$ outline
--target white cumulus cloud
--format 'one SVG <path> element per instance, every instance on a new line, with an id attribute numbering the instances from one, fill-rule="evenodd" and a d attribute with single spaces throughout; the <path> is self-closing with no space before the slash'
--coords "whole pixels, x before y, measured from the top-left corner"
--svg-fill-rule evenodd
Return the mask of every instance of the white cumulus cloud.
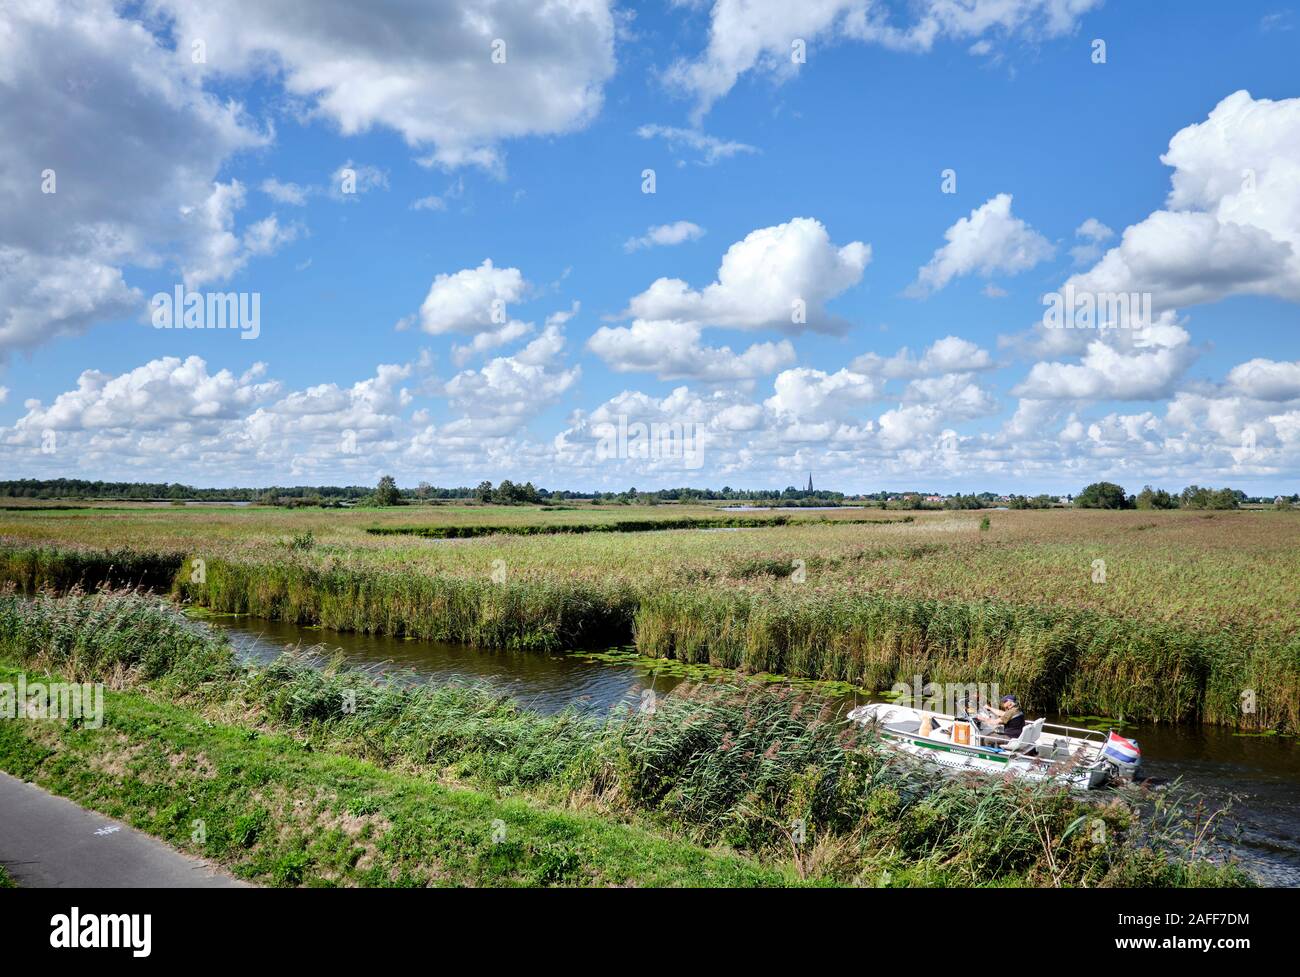
<path id="1" fill-rule="evenodd" d="M 705 233 L 703 228 L 689 221 L 680 220 L 669 224 L 655 225 L 648 228 L 645 234 L 627 240 L 624 245 L 624 250 L 630 252 L 649 247 L 675 245 L 700 238 Z"/>
<path id="2" fill-rule="evenodd" d="M 733 352 L 730 347 L 709 347 L 701 344 L 701 329 L 697 324 L 672 320 L 645 320 L 637 319 L 628 327 L 601 327 L 589 338 L 588 347 L 616 372 L 649 372 L 664 380 L 688 378 L 710 383 L 748 380 L 775 372 L 795 362 L 795 350 L 788 340 L 753 344 L 740 353 Z"/>
<path id="3" fill-rule="evenodd" d="M 1125 230 L 1118 245 L 1108 251 L 1094 267 L 1070 279 L 1076 290 L 1151 293 L 1156 311 L 1215 301 L 1236 294 L 1260 294 L 1300 301 L 1300 97 L 1282 100 L 1256 99 L 1244 90 L 1223 98 L 1202 123 L 1191 124 L 1174 135 L 1161 161 L 1174 168 L 1166 207 Z"/>
<path id="4" fill-rule="evenodd" d="M 631 299 L 626 315 L 647 320 L 677 320 L 701 325 L 749 329 L 768 327 L 797 332 L 806 327 L 822 331 L 843 331 L 848 324 L 824 310 L 825 303 L 858 283 L 872 255 L 870 246 L 858 240 L 837 248 L 831 241 L 825 226 L 813 218 L 796 218 L 786 223 L 756 230 L 726 250 L 716 281 L 697 291 L 681 279 L 659 278 L 645 291 Z"/>
<path id="5" fill-rule="evenodd" d="M 944 236 L 947 243 L 936 251 L 930 261 L 919 270 L 917 278 L 908 291 L 910 295 L 923 296 L 943 288 L 954 278 L 975 273 L 988 277 L 994 274 L 1018 274 L 1053 256 L 1054 248 L 1049 241 L 1011 212 L 1012 196 L 1004 193 L 997 195 L 948 228 Z"/>
<path id="6" fill-rule="evenodd" d="M 971 53 L 992 54 L 994 41 L 1019 36 L 1038 40 L 1072 33 L 1083 14 L 1100 5 L 1102 0 L 918 0 L 905 6 L 908 15 L 901 23 L 885 0 L 807 0 L 795 4 L 786 0 L 715 0 L 711 9 L 708 45 L 698 58 L 677 60 L 665 74 L 669 85 L 696 98 L 696 121 L 746 73 L 757 70 L 780 82 L 794 76 L 801 68 L 793 56 L 795 41 L 802 41 L 806 48 L 843 40 L 878 44 L 895 50 L 928 51 L 940 40 L 970 41 L 981 39 Z"/>
<path id="7" fill-rule="evenodd" d="M 0 17 L 0 131 L 9 135 L 0 141 L 0 334 L 0 354 L 84 331 L 96 322 L 126 317 L 144 309 L 144 297 L 124 279 L 125 266 L 181 265 L 188 281 L 232 272 L 249 254 L 233 218 L 244 197 L 234 184 L 215 182 L 224 162 L 239 151 L 267 145 L 269 137 L 248 122 L 237 103 L 209 95 L 191 74 L 176 70 L 174 56 L 150 30 L 107 0 L 69 0 L 57 4 L 26 0 L 10 0 Z"/>
<path id="8" fill-rule="evenodd" d="M 509 138 L 570 132 L 587 124 L 602 106 L 603 86 L 614 72 L 614 20 L 608 0 L 467 0 L 457 3 L 410 4 L 400 0 L 376 0 L 361 7 L 348 0 L 288 0 L 273 4 L 258 0 L 152 0 L 152 6 L 174 18 L 179 60 L 187 71 L 202 71 L 220 77 L 271 73 L 290 95 L 306 101 L 312 114 L 329 120 L 346 136 L 381 126 L 395 131 L 432 162 L 448 166 L 475 164 L 496 170 L 502 165 L 499 143 Z M 207 64 L 190 65 L 191 39 L 206 41 Z"/>

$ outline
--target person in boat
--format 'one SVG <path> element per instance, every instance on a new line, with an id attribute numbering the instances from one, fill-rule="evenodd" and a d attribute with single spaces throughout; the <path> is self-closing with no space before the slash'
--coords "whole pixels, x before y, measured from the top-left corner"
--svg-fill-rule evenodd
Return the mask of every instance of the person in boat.
<path id="1" fill-rule="evenodd" d="M 991 721 L 995 724 L 994 734 L 1009 741 L 1019 738 L 1025 726 L 1026 720 L 1023 712 L 1015 695 L 1008 694 L 1001 697 L 999 709 L 995 711 Z"/>

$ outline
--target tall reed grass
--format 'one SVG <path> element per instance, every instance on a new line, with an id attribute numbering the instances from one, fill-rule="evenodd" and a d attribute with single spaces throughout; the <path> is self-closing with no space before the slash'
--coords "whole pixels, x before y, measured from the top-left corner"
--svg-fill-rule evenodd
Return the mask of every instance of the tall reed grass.
<path id="1" fill-rule="evenodd" d="M 168 591 L 185 555 L 179 552 L 143 552 L 130 549 L 101 550 L 38 546 L 13 548 L 0 547 L 0 582 L 12 584 L 24 593 L 34 593 L 43 590 L 67 591 L 77 586 L 90 590 L 100 586 L 121 587 L 142 587 L 152 590 Z"/>
<path id="2" fill-rule="evenodd" d="M 607 646 L 628 640 L 637 599 L 630 588 L 615 584 L 605 589 L 566 581 L 506 583 L 386 570 L 319 567 L 286 559 L 276 564 L 238 563 L 215 558 L 205 561 L 204 582 L 196 583 L 187 563 L 174 580 L 179 595 L 216 611 L 245 614 L 360 633 L 378 633 L 499 648 L 550 651 Z"/>
<path id="3" fill-rule="evenodd" d="M 143 583 L 212 609 L 346 631 L 404 636 L 497 648 L 560 651 L 633 643 L 642 654 L 732 669 L 838 681 L 882 690 L 899 681 L 988 682 L 1018 693 L 1029 710 L 1090 713 L 1166 722 L 1205 722 L 1258 730 L 1300 730 L 1300 636 L 1229 623 L 1213 630 L 1109 616 L 1086 608 L 1018 604 L 1004 600 L 943 600 L 834 588 L 740 589 L 712 579 L 677 588 L 662 584 L 635 586 L 623 579 L 511 577 L 504 581 L 336 561 L 286 550 L 278 560 L 207 558 L 196 582 L 193 559 L 167 554 L 38 549 L 0 551 L 0 580 L 10 580 L 23 591 Z"/>
<path id="4" fill-rule="evenodd" d="M 62 675 L 73 682 L 103 681 L 118 685 L 166 678 L 186 692 L 215 679 L 231 677 L 235 671 L 234 655 L 228 643 L 216 639 L 207 628 L 184 617 L 171 603 L 135 590 L 88 593 L 75 589 L 61 598 L 45 592 L 30 598 L 9 594 L 0 595 L 0 648 L 24 662 Z"/>
<path id="5" fill-rule="evenodd" d="M 870 689 L 884 689 L 896 682 L 912 683 L 914 675 L 933 682 L 989 682 L 1017 692 L 1028 710 L 1072 711 L 1168 722 L 1199 721 L 1261 729 L 1300 729 L 1300 637 L 1282 646 L 1251 647 L 1250 637 L 1226 629 L 1214 634 L 1185 632 L 1166 625 L 1109 618 L 1088 611 L 1022 606 L 1000 601 L 942 601 L 873 594 L 751 595 L 712 588 L 642 594 L 635 617 L 635 645 L 643 654 L 717 666 L 847 682 Z"/>

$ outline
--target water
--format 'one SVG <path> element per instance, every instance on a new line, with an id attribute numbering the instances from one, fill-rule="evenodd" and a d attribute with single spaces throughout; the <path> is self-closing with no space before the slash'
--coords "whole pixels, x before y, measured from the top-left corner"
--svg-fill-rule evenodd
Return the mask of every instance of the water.
<path id="1" fill-rule="evenodd" d="M 290 646 L 324 645 L 329 654 L 339 654 L 348 664 L 373 668 L 382 672 L 399 672 L 429 683 L 459 682 L 485 685 L 507 694 L 529 708 L 550 714 L 571 706 L 583 712 L 603 715 L 622 702 L 639 700 L 642 690 L 649 687 L 662 694 L 680 683 L 680 679 L 654 675 L 649 668 L 595 661 L 579 655 L 480 649 L 454 644 L 320 630 L 279 622 L 242 618 L 216 618 L 211 621 L 230 633 L 244 657 L 269 662 Z"/>
<path id="2" fill-rule="evenodd" d="M 1243 736 L 1221 727 L 1135 725 L 1124 728 L 1123 734 L 1139 741 L 1143 755 L 1142 775 L 1158 783 L 1180 778 L 1190 792 L 1202 795 L 1211 812 L 1232 801 L 1232 807 L 1220 824 L 1221 836 L 1234 838 L 1232 846 L 1266 884 L 1300 887 L 1300 745 L 1294 737 Z"/>
<path id="3" fill-rule="evenodd" d="M 643 663 L 598 661 L 581 655 L 481 650 L 469 646 L 328 631 L 251 618 L 216 618 L 213 622 L 230 633 L 243 655 L 256 660 L 270 661 L 287 647 L 320 645 L 354 665 L 408 674 L 420 681 L 481 683 L 511 696 L 527 707 L 549 714 L 570 707 L 602 716 L 621 703 L 637 703 L 644 688 L 665 694 L 683 680 L 656 672 Z M 1179 779 L 1190 793 L 1202 795 L 1211 811 L 1234 799 L 1229 815 L 1219 821 L 1223 836 L 1232 836 L 1232 847 L 1261 879 L 1271 885 L 1300 886 L 1300 745 L 1295 738 L 1240 736 L 1225 728 L 1129 724 L 1119 730 L 1142 745 L 1144 775 L 1157 785 Z M 843 711 L 867 699 L 837 696 Z M 1077 725 L 1067 717 L 1052 717 L 1048 721 Z"/>

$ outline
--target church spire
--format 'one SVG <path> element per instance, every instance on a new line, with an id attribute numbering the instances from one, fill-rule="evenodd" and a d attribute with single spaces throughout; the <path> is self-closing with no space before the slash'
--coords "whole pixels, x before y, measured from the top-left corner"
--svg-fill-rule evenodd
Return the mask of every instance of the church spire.
<path id="1" fill-rule="evenodd" d="M 814 490 L 813 485 L 812 474 L 810 471 L 809 478 L 806 493 L 811 496 Z"/>

